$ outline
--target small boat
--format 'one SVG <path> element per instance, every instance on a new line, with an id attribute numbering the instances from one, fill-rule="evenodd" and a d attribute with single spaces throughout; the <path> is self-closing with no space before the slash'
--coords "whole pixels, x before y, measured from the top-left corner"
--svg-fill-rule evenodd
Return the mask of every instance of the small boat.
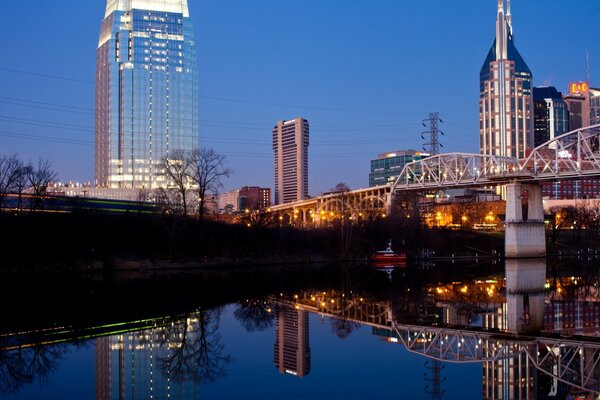
<path id="1" fill-rule="evenodd" d="M 370 261 L 375 264 L 382 264 L 386 265 L 395 264 L 401 264 L 406 262 L 406 254 L 403 252 L 394 252 L 391 247 L 391 241 L 390 241 L 386 250 L 377 251 L 370 256 Z"/>

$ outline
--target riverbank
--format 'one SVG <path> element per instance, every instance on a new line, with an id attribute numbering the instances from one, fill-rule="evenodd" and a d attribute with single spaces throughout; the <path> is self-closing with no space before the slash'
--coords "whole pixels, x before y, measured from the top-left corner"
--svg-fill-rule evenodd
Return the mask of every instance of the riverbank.
<path id="1" fill-rule="evenodd" d="M 151 274 L 160 272 L 173 273 L 254 266 L 322 264 L 343 261 L 365 261 L 374 251 L 383 249 L 391 239 L 394 250 L 406 252 L 409 260 L 444 259 L 500 259 L 503 253 L 504 241 L 502 232 L 488 233 L 425 228 L 414 221 L 387 219 L 360 222 L 344 226 L 339 225 L 309 230 L 283 226 L 252 228 L 239 224 L 230 224 L 173 216 L 130 214 L 117 216 L 88 213 L 58 214 L 27 214 L 17 215 L 2 213 L 0 217 L 0 243 L 2 247 L 1 274 L 11 274 L 58 272 L 73 272 L 111 274 L 131 271 Z M 548 254 L 573 255 L 600 252 L 600 243 L 573 232 L 563 232 L 560 243 L 548 245 Z"/>

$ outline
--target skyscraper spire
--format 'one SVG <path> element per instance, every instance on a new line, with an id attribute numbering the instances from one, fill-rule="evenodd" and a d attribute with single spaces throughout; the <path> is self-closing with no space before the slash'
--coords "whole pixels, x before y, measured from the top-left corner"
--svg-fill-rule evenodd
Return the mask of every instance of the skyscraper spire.
<path id="1" fill-rule="evenodd" d="M 506 60 L 508 55 L 507 54 L 507 43 L 508 39 L 507 28 L 507 23 L 506 18 L 504 12 L 504 0 L 498 0 L 498 10 L 496 26 L 496 60 Z"/>
<path id="2" fill-rule="evenodd" d="M 512 24 L 511 5 L 510 0 L 505 0 L 507 1 L 506 12 L 506 20 L 508 27 L 508 35 L 511 36 L 512 36 Z"/>
<path id="3" fill-rule="evenodd" d="M 527 65 L 515 47 L 513 39 L 510 0 L 497 0 L 496 38 L 489 51 L 480 73 L 480 153 L 485 154 L 522 158 L 526 155 L 527 149 L 533 147 L 533 120 L 532 116 L 533 104 L 531 89 L 532 85 L 532 75 Z"/>

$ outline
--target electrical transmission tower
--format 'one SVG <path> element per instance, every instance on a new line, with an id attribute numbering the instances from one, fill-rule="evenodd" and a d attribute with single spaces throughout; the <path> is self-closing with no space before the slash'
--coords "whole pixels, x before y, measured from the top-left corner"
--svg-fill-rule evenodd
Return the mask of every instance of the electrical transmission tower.
<path id="1" fill-rule="evenodd" d="M 423 144 L 423 151 L 429 151 L 430 155 L 437 155 L 440 151 L 440 147 L 444 147 L 439 141 L 439 135 L 445 135 L 439 128 L 439 124 L 443 122 L 439 115 L 438 111 L 433 113 L 429 113 L 429 117 L 423 120 L 422 121 L 423 126 L 429 128 L 428 130 L 421 133 L 421 138 L 425 141 L 425 135 L 429 135 L 429 141 Z"/>
<path id="2" fill-rule="evenodd" d="M 432 400 L 442 400 L 442 395 L 446 392 L 441 388 L 441 384 L 447 379 L 441 377 L 441 372 L 444 367 L 439 360 L 430 360 L 425 363 L 425 367 L 428 371 L 423 376 L 424 380 L 428 383 L 425 387 L 425 392 L 431 395 Z"/>

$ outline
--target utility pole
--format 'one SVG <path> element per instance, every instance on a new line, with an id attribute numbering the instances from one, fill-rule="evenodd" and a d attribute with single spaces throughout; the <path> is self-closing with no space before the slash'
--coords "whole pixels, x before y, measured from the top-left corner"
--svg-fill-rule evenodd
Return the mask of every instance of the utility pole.
<path id="1" fill-rule="evenodd" d="M 439 141 L 439 135 L 445 135 L 439 128 L 439 124 L 444 122 L 439 116 L 438 112 L 429 113 L 428 118 L 422 120 L 422 125 L 425 127 L 429 128 L 429 129 L 421 133 L 421 138 L 425 141 L 425 135 L 429 135 L 429 141 L 423 144 L 423 150 L 429 152 L 431 156 L 439 154 L 440 150 L 440 147 L 444 147 Z"/>

